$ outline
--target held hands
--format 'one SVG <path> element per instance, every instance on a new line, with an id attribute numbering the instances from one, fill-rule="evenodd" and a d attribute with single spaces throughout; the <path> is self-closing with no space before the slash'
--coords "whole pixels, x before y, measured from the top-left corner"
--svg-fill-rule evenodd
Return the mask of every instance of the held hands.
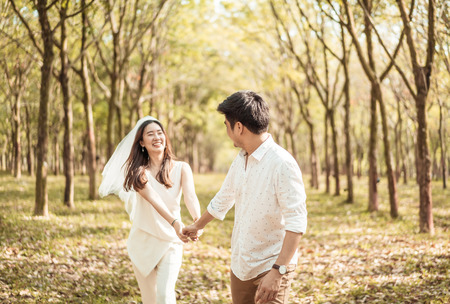
<path id="1" fill-rule="evenodd" d="M 203 232 L 203 229 L 192 229 L 193 224 L 186 227 L 184 225 L 180 220 L 176 219 L 173 223 L 173 228 L 174 228 L 177 235 L 180 239 L 182 242 L 186 243 L 190 240 L 196 242 L 194 241 L 198 241 Z"/>
<path id="2" fill-rule="evenodd" d="M 203 229 L 198 229 L 200 228 L 196 227 L 195 222 L 194 223 L 188 226 L 184 227 L 182 231 L 183 235 L 184 235 L 193 241 L 198 241 L 199 237 L 203 234 Z"/>
<path id="3" fill-rule="evenodd" d="M 175 230 L 175 231 L 177 235 L 180 239 L 182 242 L 186 243 L 188 242 L 188 238 L 187 236 L 183 234 L 184 224 L 179 220 L 175 220 L 173 224 L 172 225 Z"/>
<path id="4" fill-rule="evenodd" d="M 256 304 L 269 302 L 275 299 L 278 293 L 281 283 L 282 276 L 276 271 L 272 269 L 266 276 L 264 276 L 259 285 L 255 297 L 255 302 Z"/>

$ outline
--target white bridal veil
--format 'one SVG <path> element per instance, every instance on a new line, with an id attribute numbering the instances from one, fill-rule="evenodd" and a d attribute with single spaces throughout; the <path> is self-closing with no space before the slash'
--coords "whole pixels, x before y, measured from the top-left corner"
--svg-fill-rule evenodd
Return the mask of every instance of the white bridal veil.
<path id="1" fill-rule="evenodd" d="M 104 197 L 110 194 L 116 194 L 125 204 L 125 208 L 130 217 L 130 220 L 133 220 L 135 211 L 136 197 L 136 193 L 134 190 L 126 191 L 123 187 L 125 178 L 124 165 L 130 154 L 133 142 L 134 142 L 135 136 L 140 125 L 147 120 L 158 121 L 157 119 L 151 116 L 145 116 L 138 121 L 135 126 L 122 140 L 119 144 L 111 157 L 106 164 L 102 173 L 103 178 L 99 190 L 99 196 Z"/>

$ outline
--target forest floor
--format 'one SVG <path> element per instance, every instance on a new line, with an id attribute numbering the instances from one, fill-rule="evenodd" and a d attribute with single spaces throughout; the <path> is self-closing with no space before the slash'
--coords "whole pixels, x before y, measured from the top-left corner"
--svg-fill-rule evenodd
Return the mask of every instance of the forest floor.
<path id="1" fill-rule="evenodd" d="M 291 292 L 290 303 L 450 303 L 450 189 L 443 190 L 441 182 L 433 182 L 433 207 L 436 232 L 434 236 L 418 233 L 418 188 L 412 179 L 408 185 L 398 184 L 398 190 L 400 219 L 390 219 L 386 180 L 382 179 L 379 185 L 380 211 L 374 214 L 367 212 L 367 180 L 355 180 L 355 204 L 344 204 L 346 192 L 339 197 L 324 194 L 322 190 L 307 189 L 308 229 L 299 246 L 300 258 Z M 51 176 L 48 180 L 50 217 L 46 219 L 31 216 L 34 206 L 34 179 L 26 176 L 19 181 L 6 174 L 0 174 L 0 303 L 140 303 L 139 291 L 126 250 L 126 238 L 131 225 L 120 201 L 115 196 L 93 201 L 87 201 L 88 181 L 86 176 L 76 176 L 75 210 L 68 210 L 62 203 L 64 178 Z M 208 224 L 200 242 L 185 244 L 184 259 L 176 290 L 179 303 L 231 303 L 229 283 L 230 241 L 234 215 L 232 209 L 223 222 L 216 220 Z M 197 190 L 203 211 L 220 186 L 225 175 L 195 175 Z M 183 219 L 186 224 L 190 223 L 188 212 L 183 208 Z"/>

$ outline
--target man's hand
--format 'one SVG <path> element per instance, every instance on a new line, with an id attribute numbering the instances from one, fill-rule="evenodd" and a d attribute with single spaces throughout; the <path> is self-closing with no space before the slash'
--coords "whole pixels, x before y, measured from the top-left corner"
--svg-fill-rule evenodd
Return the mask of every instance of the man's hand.
<path id="1" fill-rule="evenodd" d="M 264 276 L 259 285 L 257 291 L 255 295 L 255 302 L 256 304 L 269 302 L 275 299 L 278 293 L 281 283 L 282 276 L 276 269 L 272 269 Z"/>
<path id="2" fill-rule="evenodd" d="M 188 242 L 188 238 L 187 236 L 183 234 L 184 225 L 180 220 L 176 220 L 173 225 L 174 228 L 177 235 L 180 239 L 182 242 L 186 243 Z"/>

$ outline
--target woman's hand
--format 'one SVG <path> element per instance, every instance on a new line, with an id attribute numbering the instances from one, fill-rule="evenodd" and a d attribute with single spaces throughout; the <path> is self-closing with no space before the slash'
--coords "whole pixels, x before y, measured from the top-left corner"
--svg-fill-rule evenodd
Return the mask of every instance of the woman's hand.
<path id="1" fill-rule="evenodd" d="M 177 235 L 180 239 L 182 242 L 187 243 L 189 239 L 188 240 L 188 236 L 184 235 L 183 232 L 184 225 L 181 221 L 181 220 L 176 219 L 172 226 L 175 230 L 175 231 Z"/>

